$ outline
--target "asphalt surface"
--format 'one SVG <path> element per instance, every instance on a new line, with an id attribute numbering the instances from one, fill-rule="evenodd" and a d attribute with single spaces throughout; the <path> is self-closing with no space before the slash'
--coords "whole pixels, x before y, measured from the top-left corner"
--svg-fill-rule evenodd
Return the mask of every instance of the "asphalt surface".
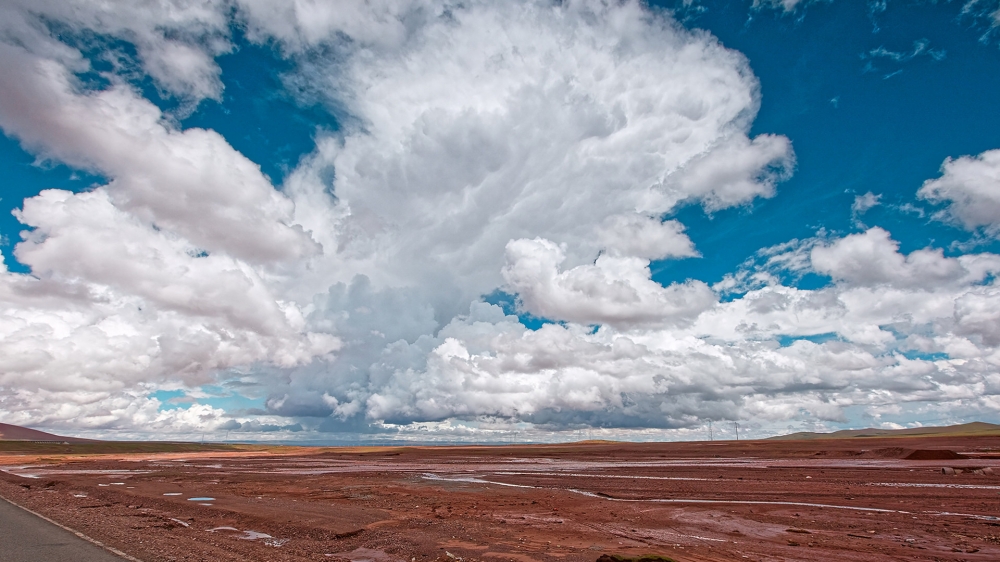
<path id="1" fill-rule="evenodd" d="M 0 562 L 124 562 L 125 560 L 71 533 L 0 498 Z"/>

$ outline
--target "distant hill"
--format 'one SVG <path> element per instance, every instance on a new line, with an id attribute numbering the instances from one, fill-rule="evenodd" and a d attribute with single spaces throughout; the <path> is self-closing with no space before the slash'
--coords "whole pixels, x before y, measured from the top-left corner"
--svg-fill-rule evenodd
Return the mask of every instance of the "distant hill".
<path id="1" fill-rule="evenodd" d="M 89 443 L 97 443 L 98 441 L 87 439 L 69 437 L 65 437 L 10 424 L 0 423 L 0 441 L 24 441 L 47 442 Z"/>
<path id="2" fill-rule="evenodd" d="M 912 428 L 893 430 L 877 429 L 872 428 L 855 430 L 843 430 L 830 433 L 802 432 L 768 438 L 772 440 L 801 440 L 862 438 L 871 437 L 910 437 L 921 436 L 925 437 L 942 436 L 1000 436 L 1000 425 L 981 422 L 973 422 L 971 423 L 949 426 Z"/>

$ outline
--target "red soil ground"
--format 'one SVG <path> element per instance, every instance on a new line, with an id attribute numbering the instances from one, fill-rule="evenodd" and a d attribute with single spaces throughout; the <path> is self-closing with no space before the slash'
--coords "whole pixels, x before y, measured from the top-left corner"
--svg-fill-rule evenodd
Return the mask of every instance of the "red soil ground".
<path id="1" fill-rule="evenodd" d="M 776 560 L 1000 560 L 1000 437 L 949 437 L 834 440 L 632 444 L 605 443 L 541 446 L 333 449 L 294 449 L 280 455 L 263 452 L 159 454 L 72 457 L 0 456 L 0 495 L 145 561 L 178 560 L 318 560 L 390 562 L 401 561 L 594 561 L 603 554 L 630 556 L 654 554 L 681 561 Z"/>

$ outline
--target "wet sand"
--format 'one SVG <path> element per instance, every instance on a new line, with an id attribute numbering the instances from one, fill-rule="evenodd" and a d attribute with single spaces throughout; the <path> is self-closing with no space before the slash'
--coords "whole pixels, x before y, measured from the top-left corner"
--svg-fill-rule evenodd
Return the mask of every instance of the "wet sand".
<path id="1" fill-rule="evenodd" d="M 630 556 L 654 554 L 682 561 L 733 560 L 1000 560 L 1000 439 L 993 437 L 946 437 L 831 440 L 632 444 L 612 443 L 485 447 L 307 448 L 282 451 L 92 455 L 0 455 L 0 495 L 145 561 L 194 560 L 510 561 L 595 561 L 602 553 Z"/>

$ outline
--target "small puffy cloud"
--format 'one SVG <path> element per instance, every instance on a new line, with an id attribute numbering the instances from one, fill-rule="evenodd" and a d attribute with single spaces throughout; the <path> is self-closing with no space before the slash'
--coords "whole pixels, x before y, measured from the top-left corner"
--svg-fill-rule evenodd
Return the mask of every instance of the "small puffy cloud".
<path id="1" fill-rule="evenodd" d="M 811 250 L 810 259 L 816 271 L 848 284 L 865 286 L 888 284 L 899 287 L 932 287 L 955 283 L 967 283 L 981 280 L 989 273 L 1000 267 L 1000 256 L 986 254 L 978 257 L 964 256 L 957 258 L 945 258 L 941 249 L 929 249 L 917 250 L 905 256 L 899 252 L 899 243 L 891 239 L 890 233 L 876 226 L 863 233 L 848 236 L 828 244 L 815 247 Z"/>
<path id="2" fill-rule="evenodd" d="M 507 263 L 502 272 L 509 291 L 517 293 L 523 308 L 537 316 L 585 324 L 610 324 L 618 326 L 655 323 L 675 324 L 688 322 L 716 302 L 716 294 L 705 284 L 696 280 L 665 287 L 651 280 L 648 260 L 634 257 L 617 257 L 606 254 L 600 256 L 593 265 L 583 265 L 560 272 L 558 267 L 566 259 L 562 249 L 550 241 L 541 239 L 510 241 L 506 248 Z"/>
<path id="3" fill-rule="evenodd" d="M 869 210 L 881 204 L 881 195 L 876 195 L 871 192 L 868 192 L 863 195 L 854 196 L 855 198 L 851 208 L 852 213 L 856 218 L 864 214 Z"/>
<path id="4" fill-rule="evenodd" d="M 749 202 L 756 197 L 773 197 L 776 182 L 789 178 L 795 163 L 790 141 L 786 137 L 775 135 L 761 135 L 752 139 L 742 136 L 736 137 L 693 159 L 667 180 L 668 184 L 677 186 L 680 192 L 701 200 L 706 210 L 713 211 Z"/>
<path id="5" fill-rule="evenodd" d="M 662 221 L 656 218 L 637 214 L 612 215 L 598 228 L 598 237 L 604 249 L 614 256 L 629 256 L 653 260 L 682 257 L 693 257 L 698 255 L 691 240 L 684 233 L 684 226 L 677 220 Z"/>
<path id="6" fill-rule="evenodd" d="M 978 155 L 946 159 L 942 165 L 940 178 L 927 180 L 918 191 L 918 196 L 933 203 L 946 204 L 946 208 L 936 214 L 935 218 L 956 223 L 970 231 L 981 229 L 989 235 L 994 237 L 1000 235 L 1000 149 L 986 151 Z"/>
<path id="7" fill-rule="evenodd" d="M 140 51 L 145 69 L 153 77 L 162 88 L 183 98 L 197 100 L 205 98 L 222 99 L 221 69 L 216 65 L 213 55 L 203 48 L 186 43 L 169 40 L 163 40 L 157 44 L 146 46 Z"/>

